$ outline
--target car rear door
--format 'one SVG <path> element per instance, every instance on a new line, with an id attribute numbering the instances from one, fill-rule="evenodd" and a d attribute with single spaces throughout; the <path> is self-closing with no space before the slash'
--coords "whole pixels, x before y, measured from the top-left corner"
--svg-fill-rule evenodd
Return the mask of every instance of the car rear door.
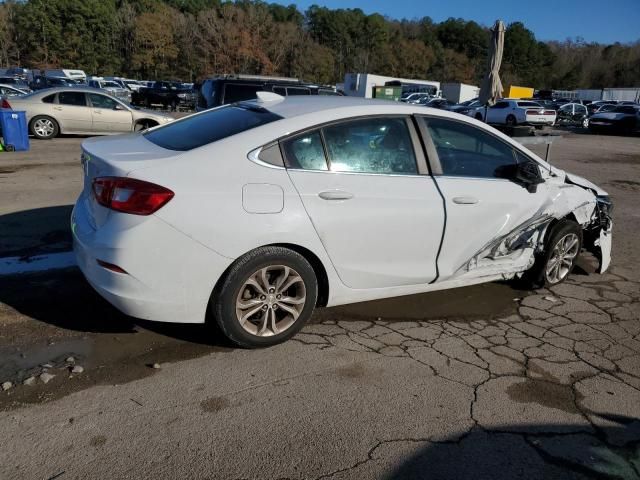
<path id="1" fill-rule="evenodd" d="M 437 277 L 436 260 L 444 226 L 444 214 L 442 201 L 432 177 L 427 174 L 426 162 L 412 120 L 405 116 L 377 116 L 343 121 L 296 135 L 281 143 L 290 177 L 300 195 L 306 210 L 339 276 L 345 285 L 356 289 L 389 287 L 429 283 Z"/>
<path id="2" fill-rule="evenodd" d="M 79 91 L 62 91 L 58 93 L 58 103 L 52 105 L 55 117 L 61 127 L 63 132 L 92 132 L 92 117 L 91 110 L 88 104 L 85 92 Z"/>
<path id="3" fill-rule="evenodd" d="M 89 93 L 88 95 L 91 106 L 92 120 L 92 131 L 100 133 L 122 133 L 132 131 L 132 113 L 121 104 L 108 96 L 96 93 Z"/>
<path id="4" fill-rule="evenodd" d="M 486 123 L 490 123 L 501 124 L 506 122 L 506 119 L 510 105 L 508 101 L 500 101 L 496 103 L 496 104 L 489 108 L 487 110 L 485 121 Z"/>
<path id="5" fill-rule="evenodd" d="M 536 193 L 531 193 L 523 186 L 513 181 L 515 169 L 518 162 L 527 161 L 525 156 L 508 143 L 487 131 L 467 122 L 441 118 L 421 116 L 419 121 L 436 182 L 444 198 L 446 209 L 446 228 L 438 261 L 440 279 L 445 280 L 463 273 L 475 256 L 495 240 L 514 231 L 518 226 L 540 215 L 549 196 L 547 184 L 539 184 Z"/>

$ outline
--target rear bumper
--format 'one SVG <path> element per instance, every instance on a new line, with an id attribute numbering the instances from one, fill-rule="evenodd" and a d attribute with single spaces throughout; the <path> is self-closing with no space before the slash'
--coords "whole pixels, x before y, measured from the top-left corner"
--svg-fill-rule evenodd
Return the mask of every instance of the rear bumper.
<path id="1" fill-rule="evenodd" d="M 140 217 L 112 212 L 107 222 L 97 230 L 91 226 L 83 198 L 76 203 L 72 216 L 73 247 L 79 267 L 90 284 L 100 295 L 125 314 L 138 318 L 155 321 L 183 323 L 204 323 L 209 299 L 216 282 L 232 261 L 199 244 L 154 216 Z M 100 266 L 98 260 L 119 266 L 128 273 L 118 273 Z"/>

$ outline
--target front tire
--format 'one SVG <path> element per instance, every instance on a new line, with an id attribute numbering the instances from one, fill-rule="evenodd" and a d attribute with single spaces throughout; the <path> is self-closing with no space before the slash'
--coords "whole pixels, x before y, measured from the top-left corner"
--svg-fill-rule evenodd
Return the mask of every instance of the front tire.
<path id="1" fill-rule="evenodd" d="M 49 140 L 58 136 L 59 132 L 59 126 L 56 120 L 48 116 L 41 115 L 43 116 L 37 116 L 32 119 L 29 125 L 29 129 L 36 139 Z"/>
<path id="2" fill-rule="evenodd" d="M 540 254 L 531 270 L 526 272 L 526 276 L 534 288 L 555 286 L 565 281 L 573 269 L 581 251 L 583 238 L 581 227 L 574 221 L 566 219 L 560 221 L 551 228 L 546 242 L 544 251 Z"/>
<path id="3" fill-rule="evenodd" d="M 313 312 L 318 297 L 318 282 L 312 266 L 303 256 L 296 252 L 282 247 L 273 246 L 255 249 L 236 261 L 231 267 L 214 293 L 211 304 L 212 312 L 217 323 L 226 337 L 238 346 L 249 348 L 267 347 L 286 341 L 297 333 L 308 320 Z"/>

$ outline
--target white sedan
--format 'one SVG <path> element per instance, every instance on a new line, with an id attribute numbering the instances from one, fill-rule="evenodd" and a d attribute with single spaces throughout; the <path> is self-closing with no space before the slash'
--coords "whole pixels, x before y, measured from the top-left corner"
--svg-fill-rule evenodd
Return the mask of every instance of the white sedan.
<path id="1" fill-rule="evenodd" d="M 77 262 L 92 286 L 121 311 L 138 318 L 168 322 L 201 323 L 213 318 L 235 344 L 250 347 L 267 346 L 289 339 L 303 326 L 316 306 L 328 306 L 417 293 L 525 276 L 536 285 L 553 285 L 565 280 L 583 246 L 599 257 L 601 273 L 609 266 L 611 243 L 611 204 L 606 193 L 591 183 L 552 166 L 496 130 L 476 120 L 450 112 L 392 102 L 339 97 L 284 97 L 260 91 L 257 100 L 218 107 L 136 134 L 83 141 L 84 188 L 71 217 Z"/>
<path id="2" fill-rule="evenodd" d="M 522 125 L 530 125 L 540 127 L 547 126 L 551 126 L 555 123 L 557 115 L 556 111 L 552 109 L 547 109 L 536 102 L 531 101 L 508 99 L 498 100 L 496 104 L 488 108 L 480 107 L 468 114 L 479 120 L 483 120 L 490 124 L 511 126 Z"/>

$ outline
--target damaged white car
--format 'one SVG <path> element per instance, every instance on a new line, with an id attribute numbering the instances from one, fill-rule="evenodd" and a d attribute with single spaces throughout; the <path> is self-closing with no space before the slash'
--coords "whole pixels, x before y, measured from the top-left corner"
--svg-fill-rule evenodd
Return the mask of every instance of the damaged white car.
<path id="1" fill-rule="evenodd" d="M 213 318 L 232 341 L 246 347 L 268 346 L 289 339 L 303 326 L 315 308 L 524 277 L 537 286 L 557 284 L 566 278 L 583 248 L 597 255 L 602 273 L 610 263 L 612 205 L 606 193 L 584 179 L 563 172 L 484 123 L 454 113 L 398 103 L 339 97 L 284 97 L 260 91 L 258 100 L 214 108 L 139 134 L 87 140 L 83 143 L 84 188 L 72 215 L 74 246 L 80 267 L 95 290 L 122 311 L 137 318 L 169 322 L 200 323 Z"/>

